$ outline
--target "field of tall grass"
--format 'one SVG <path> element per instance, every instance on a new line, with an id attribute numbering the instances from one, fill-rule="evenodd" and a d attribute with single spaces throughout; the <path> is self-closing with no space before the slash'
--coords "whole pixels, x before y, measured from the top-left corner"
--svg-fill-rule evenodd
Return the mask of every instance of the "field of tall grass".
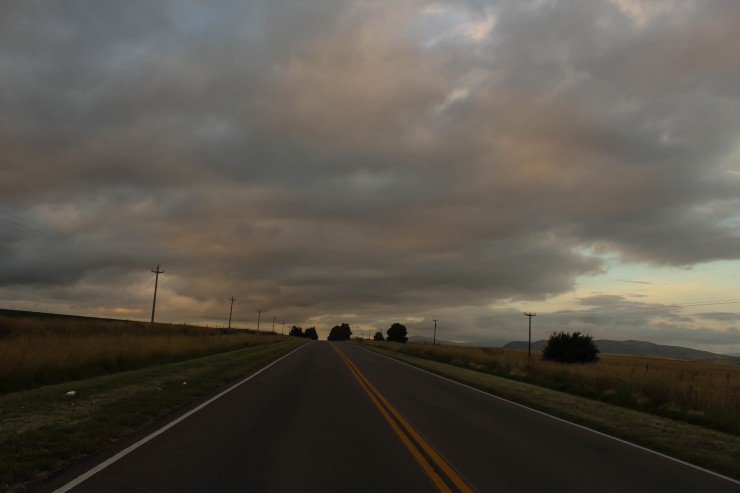
<path id="1" fill-rule="evenodd" d="M 0 394 L 29 389 L 45 385 L 179 361 L 201 356 L 285 340 L 284 336 L 238 330 L 215 329 L 192 326 L 77 318 L 12 317 L 0 316 Z"/>
<path id="2" fill-rule="evenodd" d="M 518 380 L 676 419 L 740 435 L 740 365 L 678 360 L 638 356 L 601 355 L 599 362 L 588 364 L 563 364 L 542 360 L 540 352 L 533 352 L 530 366 L 526 351 L 497 348 L 478 348 L 421 344 L 374 343 L 383 347 L 408 354 Z"/>

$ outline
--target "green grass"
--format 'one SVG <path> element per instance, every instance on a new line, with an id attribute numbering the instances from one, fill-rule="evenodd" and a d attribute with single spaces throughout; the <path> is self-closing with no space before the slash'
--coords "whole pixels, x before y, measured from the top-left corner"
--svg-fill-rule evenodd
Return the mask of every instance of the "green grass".
<path id="1" fill-rule="evenodd" d="M 611 435 L 740 480 L 740 439 L 737 435 L 708 428 L 555 390 L 509 378 L 505 378 L 462 366 L 462 361 L 450 364 L 401 352 L 397 346 L 364 343 L 364 347 L 487 392 L 567 420 Z"/>
<path id="2" fill-rule="evenodd" d="M 190 360 L 48 386 L 0 396 L 0 490 L 10 492 L 23 491 L 28 483 L 41 480 L 66 467 L 73 461 L 105 449 L 124 437 L 183 405 L 239 379 L 305 343 L 304 339 L 284 338 L 282 342 L 274 342 Z M 65 394 L 74 389 L 77 394 L 72 398 Z"/>

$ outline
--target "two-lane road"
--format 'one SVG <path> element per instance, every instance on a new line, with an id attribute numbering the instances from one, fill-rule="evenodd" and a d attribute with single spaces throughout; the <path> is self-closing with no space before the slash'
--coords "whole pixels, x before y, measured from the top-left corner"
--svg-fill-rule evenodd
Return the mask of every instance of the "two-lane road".
<path id="1" fill-rule="evenodd" d="M 305 345 L 171 427 L 133 447 L 127 453 L 87 478 L 82 467 L 73 468 L 44 487 L 41 491 L 106 492 L 185 492 L 192 491 L 353 492 L 478 491 L 482 492 L 577 491 L 671 492 L 684 491 L 739 492 L 740 484 L 449 381 L 349 344 L 318 342 Z M 92 463 L 101 463 L 119 451 L 113 451 Z"/>

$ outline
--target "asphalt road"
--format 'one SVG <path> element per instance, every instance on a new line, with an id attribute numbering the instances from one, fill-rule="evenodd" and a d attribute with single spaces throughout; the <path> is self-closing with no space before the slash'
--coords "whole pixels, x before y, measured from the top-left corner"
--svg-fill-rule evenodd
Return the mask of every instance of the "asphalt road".
<path id="1" fill-rule="evenodd" d="M 740 484 L 605 436 L 457 384 L 349 344 L 316 342 L 304 346 L 68 490 L 75 492 L 381 492 L 469 491 L 492 492 L 740 492 Z M 115 450 L 71 469 L 40 489 L 52 492 L 85 474 L 87 470 L 119 452 Z M 146 430 L 138 439 L 155 430 Z"/>

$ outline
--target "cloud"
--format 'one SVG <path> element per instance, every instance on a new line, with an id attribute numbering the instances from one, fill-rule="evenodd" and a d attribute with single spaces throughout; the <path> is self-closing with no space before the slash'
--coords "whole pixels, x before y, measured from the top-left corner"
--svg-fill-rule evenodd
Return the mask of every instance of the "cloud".
<path id="1" fill-rule="evenodd" d="M 0 195 L 0 252 L 0 298 L 17 303 L 17 293 L 53 306 L 71 304 L 90 311 L 101 305 L 134 311 L 148 300 L 149 269 L 164 264 L 162 316 L 217 319 L 233 294 L 248 313 L 270 308 L 293 322 L 351 314 L 360 325 L 394 316 L 426 321 L 432 312 L 447 313 L 461 334 L 483 338 L 492 333 L 488 317 L 492 303 L 544 300 L 572 289 L 577 277 L 605 271 L 607 263 L 583 251 L 613 252 L 623 261 L 685 267 L 720 259 L 737 259 L 740 245 L 736 222 L 740 184 L 726 176 L 734 161 L 740 124 L 737 46 L 738 8 L 727 2 L 650 3 L 629 1 L 512 3 L 508 2 L 394 2 L 312 2 L 224 2 L 211 6 L 167 1 L 110 5 L 77 0 L 62 8 L 47 2 L 9 2 L 0 7 Z"/>
<path id="2" fill-rule="evenodd" d="M 699 313 L 694 315 L 694 317 L 701 319 L 728 322 L 736 322 L 740 321 L 740 314 L 731 312 L 709 312 L 705 313 Z"/>

